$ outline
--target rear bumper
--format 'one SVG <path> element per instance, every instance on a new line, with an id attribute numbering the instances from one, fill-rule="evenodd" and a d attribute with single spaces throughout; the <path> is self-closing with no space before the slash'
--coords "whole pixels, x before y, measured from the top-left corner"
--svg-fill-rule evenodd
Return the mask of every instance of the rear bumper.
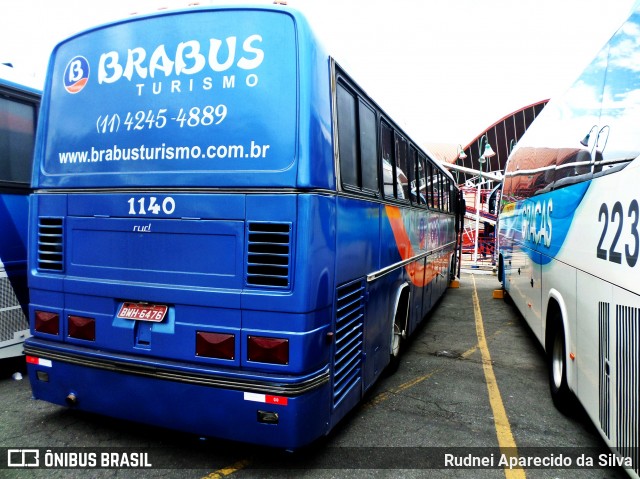
<path id="1" fill-rule="evenodd" d="M 67 405 L 67 398 L 71 393 L 77 400 L 73 406 L 81 410 L 201 435 L 290 449 L 302 447 L 328 432 L 331 403 L 331 395 L 328 368 L 304 377 L 282 376 L 226 371 L 205 366 L 113 354 L 32 338 L 25 343 L 25 353 L 28 357 L 28 370 L 34 397 L 59 405 Z M 259 411 L 277 414 L 277 424 L 261 422 Z"/>

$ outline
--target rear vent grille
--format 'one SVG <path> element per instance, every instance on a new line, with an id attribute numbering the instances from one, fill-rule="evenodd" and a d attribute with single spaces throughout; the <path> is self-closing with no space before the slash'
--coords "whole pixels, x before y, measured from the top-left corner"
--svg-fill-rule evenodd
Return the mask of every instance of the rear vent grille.
<path id="1" fill-rule="evenodd" d="M 610 376 L 610 351 L 609 328 L 609 303 L 601 302 L 599 304 L 599 399 L 599 412 L 600 426 L 606 437 L 610 439 Z"/>
<path id="2" fill-rule="evenodd" d="M 363 281 L 359 281 L 341 286 L 337 289 L 336 302 L 336 321 L 333 396 L 334 407 L 338 405 L 341 401 L 352 389 L 360 381 L 363 345 L 364 290 L 365 290 Z"/>
<path id="3" fill-rule="evenodd" d="M 64 268 L 64 253 L 63 249 L 64 239 L 63 218 L 40 217 L 38 221 L 38 252 L 37 261 L 39 270 L 62 272 Z"/>
<path id="4" fill-rule="evenodd" d="M 639 390 L 640 382 L 640 354 L 639 350 L 640 340 L 640 309 L 620 305 L 616 306 L 616 329 L 617 333 L 616 356 L 617 431 L 616 438 L 617 451 L 623 456 L 631 458 L 632 462 L 632 468 L 638 475 L 640 472 L 639 424 L 640 420 L 639 412 L 640 404 Z"/>
<path id="5" fill-rule="evenodd" d="M 291 237 L 291 223 L 248 223 L 247 257 L 247 272 L 246 281 L 248 285 L 286 288 L 290 287 Z"/>

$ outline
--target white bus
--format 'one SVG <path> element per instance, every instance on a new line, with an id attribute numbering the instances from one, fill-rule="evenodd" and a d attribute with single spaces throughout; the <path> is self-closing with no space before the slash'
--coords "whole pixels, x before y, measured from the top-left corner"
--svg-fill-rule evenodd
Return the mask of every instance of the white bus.
<path id="1" fill-rule="evenodd" d="M 638 437 L 639 409 L 640 261 L 640 65 L 636 59 L 640 56 L 640 8 L 624 23 L 566 93 L 548 104 L 514 149 L 506 166 L 498 226 L 499 255 L 498 275 L 508 296 L 518 308 L 546 351 L 551 395 L 559 410 L 568 411 L 577 400 L 581 403 L 609 446 L 624 458 L 623 465 L 632 477 L 639 477 Z"/>

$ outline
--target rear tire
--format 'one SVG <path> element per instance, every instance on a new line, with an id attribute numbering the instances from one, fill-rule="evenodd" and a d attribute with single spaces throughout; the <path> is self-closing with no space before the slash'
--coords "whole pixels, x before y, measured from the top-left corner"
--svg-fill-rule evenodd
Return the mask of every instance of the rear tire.
<path id="1" fill-rule="evenodd" d="M 402 332 L 395 319 L 394 321 L 392 335 L 391 339 L 390 358 L 389 364 L 387 368 L 387 373 L 391 374 L 395 373 L 399 368 L 400 360 L 401 353 L 403 349 L 403 343 Z"/>
<path id="2" fill-rule="evenodd" d="M 548 336 L 549 340 L 547 344 L 547 362 L 551 397 L 556 408 L 565 415 L 569 414 L 575 405 L 575 397 L 568 385 L 567 375 L 566 344 L 563 324 L 558 314 L 551 325 L 552 330 Z"/>
<path id="3" fill-rule="evenodd" d="M 388 374 L 392 374 L 396 372 L 399 366 L 402 353 L 403 352 L 407 325 L 408 321 L 409 301 L 408 289 L 405 289 L 400 295 L 394 314 L 392 325 L 390 340 L 390 360 L 387 369 Z"/>

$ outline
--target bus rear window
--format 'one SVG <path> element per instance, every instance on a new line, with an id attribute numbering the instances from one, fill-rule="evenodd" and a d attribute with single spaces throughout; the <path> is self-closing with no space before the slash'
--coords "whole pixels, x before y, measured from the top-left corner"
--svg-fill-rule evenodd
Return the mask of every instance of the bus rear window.
<path id="1" fill-rule="evenodd" d="M 256 183 L 257 174 L 250 181 L 246 174 L 284 171 L 292 165 L 295 157 L 297 88 L 296 75 L 296 38 L 293 19 L 284 13 L 224 10 L 220 11 L 177 12 L 105 26 L 74 37 L 56 48 L 45 94 L 46 141 L 39 151 L 41 186 L 124 186 L 147 185 L 233 186 Z"/>

